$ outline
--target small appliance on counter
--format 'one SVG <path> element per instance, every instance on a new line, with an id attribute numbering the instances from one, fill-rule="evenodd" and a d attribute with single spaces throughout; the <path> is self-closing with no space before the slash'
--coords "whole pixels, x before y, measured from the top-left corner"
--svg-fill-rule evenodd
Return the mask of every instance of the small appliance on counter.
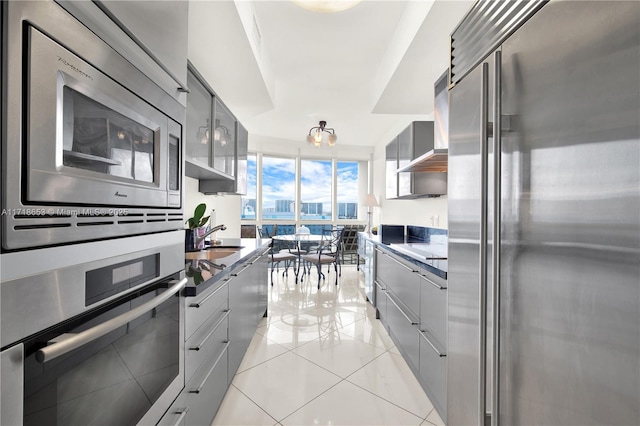
<path id="1" fill-rule="evenodd" d="M 380 241 L 384 244 L 399 243 L 405 243 L 405 225 L 386 225 L 382 224 L 379 228 Z"/>

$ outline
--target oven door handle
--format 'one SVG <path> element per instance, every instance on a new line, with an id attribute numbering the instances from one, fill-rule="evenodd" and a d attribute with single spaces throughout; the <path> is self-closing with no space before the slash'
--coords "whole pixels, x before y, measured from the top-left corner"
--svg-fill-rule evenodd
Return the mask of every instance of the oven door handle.
<path id="1" fill-rule="evenodd" d="M 126 324 L 141 316 L 169 299 L 184 288 L 187 282 L 187 277 L 179 281 L 174 280 L 169 283 L 173 284 L 167 291 L 143 304 L 119 316 L 79 333 L 70 336 L 59 342 L 41 349 L 36 352 L 36 360 L 41 363 L 45 363 L 93 341 Z"/>

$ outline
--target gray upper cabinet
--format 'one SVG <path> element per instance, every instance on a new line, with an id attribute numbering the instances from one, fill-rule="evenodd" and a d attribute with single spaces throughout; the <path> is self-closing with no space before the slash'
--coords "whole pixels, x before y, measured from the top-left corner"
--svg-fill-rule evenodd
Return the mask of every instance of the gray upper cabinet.
<path id="1" fill-rule="evenodd" d="M 386 145 L 385 165 L 386 187 L 386 199 L 393 199 L 398 198 L 398 181 L 397 177 L 398 159 L 398 138 L 396 137 Z"/>
<path id="2" fill-rule="evenodd" d="M 101 0 L 96 2 L 107 9 L 112 15 L 126 30 L 133 39 L 151 56 L 177 81 L 184 85 L 187 76 L 188 16 L 188 0 L 166 1 L 137 1 Z"/>
<path id="3" fill-rule="evenodd" d="M 235 149 L 235 155 L 231 162 L 225 162 L 225 165 L 232 165 L 232 172 L 235 178 L 234 180 L 220 179 L 201 179 L 199 182 L 199 191 L 206 194 L 227 194 L 246 195 L 247 187 L 247 172 L 248 150 L 248 132 L 240 122 L 236 120 L 235 125 L 236 140 Z M 214 151 L 215 149 L 215 141 L 214 143 Z"/>
<path id="4" fill-rule="evenodd" d="M 186 105 L 187 76 L 188 12 L 189 1 L 185 0 L 166 0 L 132 1 L 110 0 L 78 1 L 56 0 L 59 4 L 95 33 L 183 105 Z"/>
<path id="5" fill-rule="evenodd" d="M 204 85 L 195 76 L 191 71 L 188 75 L 188 83 L 190 90 L 188 97 L 186 131 L 185 158 L 188 162 L 186 169 L 186 175 L 195 178 L 206 176 L 205 171 L 209 168 L 212 161 L 212 153 L 210 131 L 211 118 L 213 114 L 212 107 L 212 96 Z M 198 170 L 201 166 L 205 170 Z"/>
<path id="6" fill-rule="evenodd" d="M 213 167 L 217 170 L 221 171 L 230 176 L 235 177 L 235 155 L 236 133 L 236 119 L 226 106 L 221 102 L 219 98 L 215 97 L 215 100 L 212 144 L 213 150 Z"/>
<path id="7" fill-rule="evenodd" d="M 227 155 L 229 150 L 226 145 L 235 146 L 235 120 L 228 110 L 224 108 L 204 79 L 190 63 L 188 69 L 188 81 L 190 92 L 187 98 L 187 118 L 185 160 L 185 175 L 197 179 L 217 179 L 233 181 L 234 175 L 227 173 L 226 160 L 216 158 L 216 156 Z M 220 123 L 223 117 L 225 129 L 232 119 L 234 131 L 229 134 L 224 134 L 225 151 L 222 152 L 220 140 L 222 129 Z M 231 152 L 235 153 L 235 148 L 231 148 Z M 217 144 L 218 149 L 214 149 Z"/>
<path id="8" fill-rule="evenodd" d="M 248 132 L 214 92 L 195 68 L 189 62 L 188 71 L 188 82 L 190 90 L 187 100 L 187 120 L 185 151 L 185 175 L 199 180 L 199 191 L 206 194 L 246 194 L 248 142 Z"/>
<path id="9" fill-rule="evenodd" d="M 429 196 L 438 196 L 446 194 L 447 184 L 447 174 L 439 172 L 397 172 L 398 169 L 406 166 L 418 157 L 434 148 L 434 125 L 432 121 L 417 121 L 412 123 L 386 146 L 386 177 L 387 199 L 398 198 L 415 198 Z"/>

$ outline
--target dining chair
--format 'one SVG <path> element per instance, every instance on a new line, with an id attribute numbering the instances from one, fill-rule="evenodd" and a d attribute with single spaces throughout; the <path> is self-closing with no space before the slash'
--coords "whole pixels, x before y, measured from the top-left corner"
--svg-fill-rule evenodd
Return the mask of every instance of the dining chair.
<path id="1" fill-rule="evenodd" d="M 310 275 L 311 265 L 315 265 L 318 273 L 318 290 L 320 287 L 320 281 L 325 279 L 322 269 L 322 265 L 329 265 L 333 264 L 336 275 L 335 285 L 338 285 L 338 278 L 339 248 L 342 236 L 343 229 L 336 229 L 327 233 L 323 233 L 322 238 L 316 252 L 303 255 L 301 258 L 303 262 L 303 273 L 301 278 L 301 282 L 308 270 Z"/>
<path id="2" fill-rule="evenodd" d="M 335 247 L 330 253 L 326 253 L 330 256 L 335 256 L 335 263 L 337 268 L 338 276 L 341 277 L 341 268 L 344 257 L 343 253 L 344 247 L 344 238 L 346 230 L 345 226 L 330 231 L 331 235 L 334 240 Z"/>
<path id="3" fill-rule="evenodd" d="M 296 263 L 298 259 L 298 256 L 288 252 L 284 251 L 276 251 L 274 248 L 274 244 L 275 240 L 272 240 L 269 246 L 270 247 L 271 265 L 271 286 L 273 286 L 273 273 L 274 269 L 278 268 L 278 273 L 280 263 L 284 263 L 284 267 L 283 276 L 288 276 L 288 270 L 293 263 L 294 267 L 294 271 L 296 278 L 296 284 L 298 281 L 298 271 Z"/>

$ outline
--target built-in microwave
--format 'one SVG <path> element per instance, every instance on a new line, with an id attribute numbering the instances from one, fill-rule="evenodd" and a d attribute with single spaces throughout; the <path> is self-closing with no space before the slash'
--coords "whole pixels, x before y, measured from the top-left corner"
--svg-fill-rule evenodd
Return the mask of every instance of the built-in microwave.
<path id="1" fill-rule="evenodd" d="M 3 2 L 3 18 L 7 27 L 3 49 L 6 65 L 3 69 L 3 81 L 8 95 L 3 120 L 6 125 L 3 136 L 3 158 L 2 247 L 6 251 L 173 230 L 183 228 L 182 205 L 182 140 L 185 108 L 109 46 L 54 2 Z"/>

